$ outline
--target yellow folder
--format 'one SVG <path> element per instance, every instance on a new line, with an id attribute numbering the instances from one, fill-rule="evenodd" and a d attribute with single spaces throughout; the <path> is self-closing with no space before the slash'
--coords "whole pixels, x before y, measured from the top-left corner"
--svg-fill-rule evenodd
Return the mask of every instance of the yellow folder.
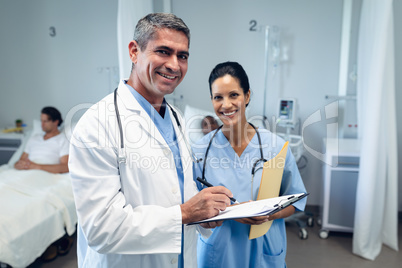
<path id="1" fill-rule="evenodd" d="M 264 163 L 262 176 L 259 190 L 257 200 L 271 198 L 279 196 L 279 193 L 284 169 L 285 165 L 286 157 L 288 146 L 288 142 L 286 142 L 281 150 L 278 155 L 268 161 Z M 271 226 L 273 221 L 269 221 L 259 225 L 251 225 L 250 229 L 249 240 L 259 237 L 263 235 L 268 231 Z"/>

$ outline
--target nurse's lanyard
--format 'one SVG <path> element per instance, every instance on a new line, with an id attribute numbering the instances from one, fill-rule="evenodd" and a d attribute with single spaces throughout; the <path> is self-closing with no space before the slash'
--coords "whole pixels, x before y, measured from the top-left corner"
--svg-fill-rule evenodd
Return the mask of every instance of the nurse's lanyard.
<path id="1" fill-rule="evenodd" d="M 260 167 L 256 169 L 256 167 L 260 162 L 264 162 L 268 161 L 264 158 L 263 153 L 261 139 L 259 132 L 256 127 L 253 124 L 249 123 L 248 124 L 253 127 L 256 132 L 258 139 L 259 143 L 260 155 L 260 159 L 257 159 L 254 163 L 252 167 L 251 174 L 252 174 L 251 183 L 251 200 L 254 200 L 253 195 L 253 184 L 255 172 L 262 168 L 263 167 Z M 207 148 L 206 151 L 204 159 L 202 174 L 202 179 L 206 181 L 207 181 L 205 177 L 205 172 L 207 156 L 213 140 L 216 135 L 223 125 L 221 125 L 215 132 L 211 138 Z"/>
<path id="2" fill-rule="evenodd" d="M 123 132 L 117 101 L 117 87 L 114 91 L 114 103 L 116 116 L 119 129 L 120 137 L 120 147 L 118 151 L 118 162 L 119 164 L 124 163 L 126 163 L 126 156 L 124 148 L 124 143 Z M 188 151 L 194 163 L 198 163 L 198 162 L 202 161 L 202 159 L 198 159 L 192 151 L 182 131 L 181 125 L 177 115 L 173 108 L 166 101 L 167 107 L 168 105 L 175 119 L 177 125 L 182 136 Z"/>

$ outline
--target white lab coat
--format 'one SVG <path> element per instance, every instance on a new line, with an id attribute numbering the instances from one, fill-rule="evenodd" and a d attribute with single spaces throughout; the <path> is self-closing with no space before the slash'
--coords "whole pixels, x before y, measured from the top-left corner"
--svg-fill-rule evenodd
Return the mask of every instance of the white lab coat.
<path id="1" fill-rule="evenodd" d="M 80 267 L 177 267 L 178 255 L 181 251 L 182 219 L 180 206 L 181 198 L 179 183 L 172 152 L 148 115 L 138 103 L 125 84 L 121 82 L 118 89 L 118 106 L 122 121 L 126 159 L 126 163 L 118 166 L 118 151 L 120 140 L 113 100 L 113 94 L 108 95 L 84 114 L 75 128 L 70 149 L 69 165 L 79 222 L 78 261 Z M 184 174 L 184 201 L 188 200 L 198 192 L 193 179 L 191 158 L 175 119 L 171 116 L 175 131 L 178 138 Z M 196 267 L 196 227 L 184 225 L 184 267 Z"/>

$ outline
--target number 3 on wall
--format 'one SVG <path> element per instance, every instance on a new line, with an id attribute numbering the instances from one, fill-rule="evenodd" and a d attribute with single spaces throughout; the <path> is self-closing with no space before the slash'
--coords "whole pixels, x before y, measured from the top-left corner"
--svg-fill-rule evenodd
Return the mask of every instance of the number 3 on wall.
<path id="1" fill-rule="evenodd" d="M 55 27 L 51 26 L 49 29 L 49 35 L 52 37 L 56 36 L 56 31 Z"/>
<path id="2" fill-rule="evenodd" d="M 249 22 L 250 26 L 249 31 L 257 31 L 257 22 L 256 20 L 252 20 Z"/>

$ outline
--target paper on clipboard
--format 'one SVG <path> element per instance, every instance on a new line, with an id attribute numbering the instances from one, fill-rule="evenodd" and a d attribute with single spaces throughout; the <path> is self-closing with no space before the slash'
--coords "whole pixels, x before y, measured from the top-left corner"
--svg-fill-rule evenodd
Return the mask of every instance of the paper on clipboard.
<path id="1" fill-rule="evenodd" d="M 286 158 L 288 147 L 288 141 L 287 141 L 277 156 L 264 163 L 262 176 L 259 190 L 257 200 L 267 199 L 270 198 L 278 197 L 280 189 Z M 251 225 L 250 227 L 249 240 L 259 237 L 263 235 L 268 231 L 271 226 L 273 221 L 269 221 L 259 225 Z"/>
<path id="2" fill-rule="evenodd" d="M 245 218 L 265 215 L 269 215 L 275 213 L 307 196 L 309 193 L 301 193 L 297 194 L 289 195 L 266 199 L 244 203 L 235 206 L 227 207 L 225 211 L 221 211 L 217 216 L 204 220 L 191 223 L 189 225 L 202 223 L 207 222 L 225 220 L 241 218 Z"/>

